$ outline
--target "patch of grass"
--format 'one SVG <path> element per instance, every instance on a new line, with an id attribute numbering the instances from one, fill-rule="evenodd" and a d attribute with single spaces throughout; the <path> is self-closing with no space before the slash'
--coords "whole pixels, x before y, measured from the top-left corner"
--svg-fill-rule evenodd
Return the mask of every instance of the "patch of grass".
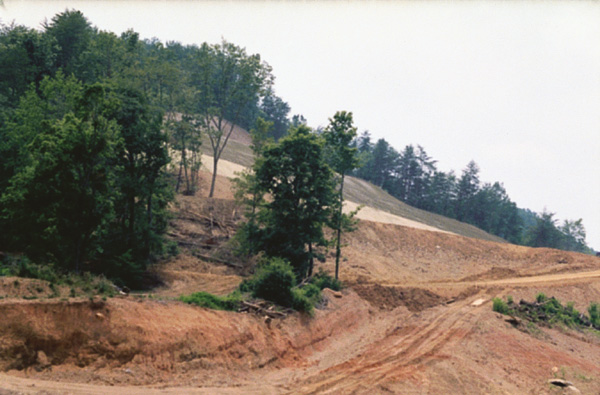
<path id="1" fill-rule="evenodd" d="M 48 282 L 51 293 L 48 297 L 52 298 L 60 295 L 58 285 L 67 285 L 71 287 L 71 295 L 75 295 L 78 290 L 82 293 L 90 295 L 95 294 L 106 295 L 110 297 L 115 296 L 115 289 L 113 283 L 103 276 L 97 276 L 87 272 L 81 274 L 65 273 L 53 266 L 33 263 L 25 256 L 8 255 L 0 261 L 0 276 L 15 276 L 25 278 L 37 279 Z M 41 285 L 37 285 L 33 290 L 38 293 L 42 293 L 44 289 Z M 12 284 L 16 287 L 20 286 L 19 280 L 15 280 Z"/>
<path id="2" fill-rule="evenodd" d="M 192 304 L 202 307 L 218 310 L 234 311 L 238 308 L 241 300 L 241 294 L 238 290 L 224 297 L 220 297 L 206 292 L 197 292 L 187 296 L 183 295 L 177 299 L 185 303 Z"/>

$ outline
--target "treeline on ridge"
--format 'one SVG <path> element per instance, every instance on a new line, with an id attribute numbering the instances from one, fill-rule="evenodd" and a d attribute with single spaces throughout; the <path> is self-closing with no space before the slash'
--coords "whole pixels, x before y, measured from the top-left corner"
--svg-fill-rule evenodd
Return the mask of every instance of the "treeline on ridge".
<path id="1" fill-rule="evenodd" d="M 535 247 L 547 247 L 587 253 L 592 253 L 585 241 L 585 230 L 581 219 L 575 221 L 567 220 L 559 225 L 553 214 L 546 211 L 540 214 L 524 209 L 520 209 L 509 197 L 501 182 L 490 183 L 481 181 L 479 175 L 480 168 L 474 161 L 470 161 L 459 177 L 452 171 L 447 173 L 437 169 L 436 165 L 437 161 L 428 156 L 424 148 L 420 146 L 407 145 L 401 152 L 396 151 L 384 138 L 373 142 L 369 132 L 364 132 L 354 141 L 363 165 L 352 174 L 382 188 L 395 197 L 409 205 L 468 223 L 513 243 Z"/>

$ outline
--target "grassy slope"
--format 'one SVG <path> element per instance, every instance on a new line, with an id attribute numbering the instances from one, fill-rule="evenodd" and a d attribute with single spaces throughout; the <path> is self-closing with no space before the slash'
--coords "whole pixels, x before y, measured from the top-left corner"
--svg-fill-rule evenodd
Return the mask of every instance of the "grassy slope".
<path id="1" fill-rule="evenodd" d="M 344 192 L 345 199 L 363 205 L 372 207 L 396 215 L 447 231 L 468 237 L 499 242 L 506 242 L 502 239 L 488 233 L 474 226 L 436 214 L 415 208 L 400 201 L 381 189 L 363 180 L 352 177 L 348 177 L 345 183 Z M 253 162 L 253 155 L 250 148 L 246 145 L 237 141 L 230 140 L 224 150 L 221 158 L 244 166 L 251 166 Z M 203 146 L 203 153 L 213 156 L 209 140 L 205 139 Z M 204 166 L 211 167 L 208 163 Z"/>

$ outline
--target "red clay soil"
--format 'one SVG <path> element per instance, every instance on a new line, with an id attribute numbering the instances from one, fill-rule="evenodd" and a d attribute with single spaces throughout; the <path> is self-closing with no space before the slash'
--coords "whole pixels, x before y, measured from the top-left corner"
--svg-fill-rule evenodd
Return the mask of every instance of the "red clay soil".
<path id="1" fill-rule="evenodd" d="M 476 240 L 454 235 L 363 221 L 356 232 L 345 236 L 341 276 L 349 286 L 339 295 L 325 290 L 325 302 L 316 309 L 313 317 L 296 313 L 280 320 L 250 314 L 216 311 L 186 305 L 172 299 L 180 294 L 204 290 L 225 294 L 240 281 L 243 270 L 198 255 L 227 259 L 227 242 L 237 218 L 233 202 L 206 199 L 201 196 L 179 199 L 180 210 L 173 222 L 171 237 L 181 243 L 182 254 L 153 268 L 166 285 L 155 291 L 161 298 L 136 296 L 113 298 L 107 300 L 65 299 L 23 300 L 47 285 L 36 281 L 19 279 L 21 290 L 13 291 L 15 278 L 0 283 L 4 297 L 0 302 L 0 393 L 88 394 L 219 393 L 278 393 L 521 394 L 567 394 L 547 381 L 556 378 L 568 380 L 582 393 L 600 393 L 600 336 L 595 332 L 562 328 L 549 329 L 525 323 L 515 326 L 491 309 L 493 296 L 531 300 L 541 291 L 564 302 L 572 301 L 581 312 L 593 301 L 600 301 L 600 258 L 548 249 L 536 249 Z M 219 241 L 219 247 L 204 246 L 211 237 Z M 330 257 L 320 268 L 331 270 L 334 262 Z"/>

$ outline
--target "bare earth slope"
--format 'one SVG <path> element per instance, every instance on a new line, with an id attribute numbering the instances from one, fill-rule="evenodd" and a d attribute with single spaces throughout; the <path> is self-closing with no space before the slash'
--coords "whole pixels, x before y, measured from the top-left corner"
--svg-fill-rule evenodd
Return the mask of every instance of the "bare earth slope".
<path id="1" fill-rule="evenodd" d="M 230 180 L 218 177 L 217 200 L 199 196 L 178 198 L 169 235 L 182 248 L 179 256 L 152 268 L 165 283 L 152 294 L 92 300 L 80 298 L 23 300 L 29 294 L 15 292 L 15 280 L 26 286 L 24 279 L 0 278 L 0 394 L 179 394 L 183 393 L 220 394 L 345 394 L 349 393 L 448 394 L 550 394 L 573 393 L 547 383 L 549 379 L 560 378 L 570 381 L 582 394 L 600 393 L 600 337 L 596 332 L 509 323 L 506 317 L 493 312 L 491 298 L 510 295 L 518 302 L 521 298 L 531 301 L 541 291 L 564 302 L 573 301 L 576 309 L 584 312 L 591 301 L 600 301 L 600 258 L 548 249 L 533 249 L 396 224 L 362 220 L 356 232 L 345 235 L 341 276 L 348 286 L 339 295 L 325 289 L 323 302 L 312 317 L 296 313 L 279 320 L 252 314 L 215 311 L 186 305 L 173 299 L 178 295 L 203 290 L 221 294 L 229 293 L 241 280 L 246 268 L 219 249 L 231 236 L 241 212 L 231 199 Z M 330 271 L 334 265 L 330 253 L 322 268 Z M 46 289 L 35 281 L 31 287 Z"/>

